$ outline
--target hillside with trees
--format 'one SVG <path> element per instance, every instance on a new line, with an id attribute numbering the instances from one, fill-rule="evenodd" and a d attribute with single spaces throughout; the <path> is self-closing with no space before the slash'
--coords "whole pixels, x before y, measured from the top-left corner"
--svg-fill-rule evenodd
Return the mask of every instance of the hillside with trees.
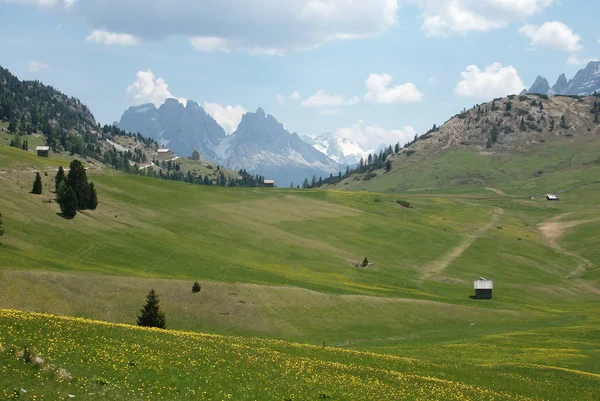
<path id="1" fill-rule="evenodd" d="M 527 187 L 529 192 L 558 190 L 590 181 L 600 163 L 600 95 L 582 96 L 554 96 L 529 94 L 495 99 L 464 110 L 439 127 L 435 125 L 430 130 L 389 155 L 385 161 L 390 170 L 380 163 L 372 169 L 359 169 L 334 186 L 339 189 L 358 190 L 362 189 L 382 191 L 433 190 L 445 188 L 502 187 L 519 194 Z"/>

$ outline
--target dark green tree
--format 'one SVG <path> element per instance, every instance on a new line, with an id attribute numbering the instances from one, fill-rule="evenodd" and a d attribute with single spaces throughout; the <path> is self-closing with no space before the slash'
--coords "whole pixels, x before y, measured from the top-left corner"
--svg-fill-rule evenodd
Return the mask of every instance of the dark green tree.
<path id="1" fill-rule="evenodd" d="M 367 164 L 370 165 L 373 163 L 373 157 L 369 152 L 367 160 Z"/>
<path id="2" fill-rule="evenodd" d="M 555 121 L 553 117 L 551 117 L 550 124 L 550 131 L 553 131 L 555 127 Z"/>
<path id="3" fill-rule="evenodd" d="M 369 258 L 365 257 L 361 265 L 363 266 L 361 267 L 367 267 L 369 263 L 368 259 Z"/>
<path id="4" fill-rule="evenodd" d="M 561 118 L 561 122 L 560 126 L 562 129 L 566 129 L 568 128 L 568 124 L 567 126 L 565 115 L 563 114 Z"/>
<path id="5" fill-rule="evenodd" d="M 316 177 L 314 174 L 311 181 L 311 188 L 315 188 L 317 182 Z"/>
<path id="6" fill-rule="evenodd" d="M 398 153 L 400 150 L 401 149 L 400 144 L 401 143 L 397 142 L 394 149 L 395 153 Z"/>
<path id="7" fill-rule="evenodd" d="M 392 165 L 392 161 L 388 159 L 385 164 L 385 168 L 386 172 L 387 172 L 391 171 Z"/>
<path id="8" fill-rule="evenodd" d="M 302 187 L 305 189 L 309 188 L 310 185 L 307 177 L 304 181 Z"/>
<path id="9" fill-rule="evenodd" d="M 192 292 L 195 293 L 199 293 L 201 290 L 201 286 L 199 282 L 197 281 L 195 281 L 192 288 Z"/>
<path id="10" fill-rule="evenodd" d="M 138 316 L 137 323 L 139 326 L 148 327 L 152 327 L 164 329 L 166 328 L 166 320 L 165 313 L 160 310 L 159 302 L 160 303 L 158 294 L 156 293 L 154 289 L 151 289 L 146 298 L 146 303 L 140 311 L 140 315 Z"/>
<path id="11" fill-rule="evenodd" d="M 62 166 L 59 166 L 59 168 L 55 177 L 55 192 L 58 188 L 60 183 L 65 179 L 65 175 L 64 170 Z"/>
<path id="12" fill-rule="evenodd" d="M 81 162 L 77 160 L 73 160 L 70 164 L 70 170 L 67 177 L 67 185 L 74 190 L 78 203 L 78 210 L 84 210 L 88 207 L 87 203 L 89 199 L 89 195 L 90 191 L 85 168 Z"/>
<path id="13" fill-rule="evenodd" d="M 525 123 L 524 117 L 523 116 L 521 120 L 520 127 L 521 131 L 525 131 L 527 128 L 526 124 Z"/>
<path id="14" fill-rule="evenodd" d="M 12 133 L 16 133 L 18 129 L 17 121 L 15 119 L 11 119 L 13 120 L 10 120 L 8 128 L 8 132 Z"/>
<path id="15" fill-rule="evenodd" d="M 42 193 L 42 181 L 39 172 L 37 172 L 35 178 L 33 185 L 32 192 L 34 194 L 41 195 Z"/>
<path id="16" fill-rule="evenodd" d="M 3 215 L 4 214 L 0 213 L 0 236 L 3 236 L 5 232 L 4 226 L 3 223 Z"/>
<path id="17" fill-rule="evenodd" d="M 61 197 L 60 208 L 63 215 L 69 218 L 73 218 L 76 216 L 78 209 L 78 204 L 77 197 L 74 190 L 70 186 L 66 186 Z"/>
<path id="18" fill-rule="evenodd" d="M 91 210 L 95 210 L 97 208 L 98 204 L 97 193 L 94 185 L 92 181 L 89 185 L 90 192 L 88 204 L 88 208 Z"/>

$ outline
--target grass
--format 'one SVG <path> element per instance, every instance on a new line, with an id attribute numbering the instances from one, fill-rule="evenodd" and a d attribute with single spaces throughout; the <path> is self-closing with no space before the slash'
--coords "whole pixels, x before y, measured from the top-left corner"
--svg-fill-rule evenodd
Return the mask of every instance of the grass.
<path id="1" fill-rule="evenodd" d="M 88 170 L 99 194 L 100 206 L 69 221 L 60 217 L 52 193 L 53 169 L 69 162 L 58 158 L 42 159 L 21 150 L 0 146 L 0 207 L 6 231 L 0 246 L 0 307 L 107 321 L 114 325 L 15 312 L 0 312 L 0 342 L 13 345 L 34 344 L 52 363 L 73 373 L 73 382 L 57 382 L 51 372 L 41 372 L 5 354 L 0 365 L 10 375 L 0 387 L 10 393 L 17 382 L 50 400 L 52 391 L 85 399 L 101 394 L 102 399 L 145 398 L 191 398 L 190 391 L 207 391 L 205 399 L 224 399 L 227 392 L 234 399 L 316 399 L 323 393 L 335 399 L 453 399 L 593 399 L 600 374 L 597 313 L 600 281 L 598 222 L 572 226 L 558 240 L 568 254 L 548 247 L 537 225 L 561 214 L 566 221 L 598 219 L 596 199 L 600 184 L 591 183 L 562 194 L 560 203 L 520 196 L 505 196 L 486 189 L 418 191 L 402 193 L 208 187 L 120 174 L 110 170 Z M 161 296 L 170 329 L 239 336 L 235 337 L 150 332 L 113 324 L 133 323 L 148 289 L 155 288 Z M 520 182 L 531 192 L 560 183 L 558 176 L 566 177 L 563 184 L 591 182 L 594 167 L 576 167 L 538 178 L 547 184 Z M 495 280 L 494 299 L 486 302 L 471 301 L 472 281 L 482 275 Z M 49 170 L 42 197 L 29 194 L 35 170 Z M 140 372 L 112 367 L 131 351 L 147 370 Z M 583 257 L 593 264 L 581 274 L 569 278 L 579 267 Z M 519 185 L 501 181 L 493 186 L 509 193 Z M 166 358 L 181 353 L 180 363 L 167 367 Z M 366 255 L 373 264 L 367 268 L 355 267 Z M 195 279 L 203 284 L 200 294 L 190 292 Z M 108 387 L 89 382 L 92 377 L 106 378 Z M 138 353 L 138 346 L 157 350 L 157 354 Z M 327 344 L 325 349 L 274 340 L 316 345 Z M 397 200 L 409 201 L 412 208 L 401 207 Z M 210 370 L 215 363 L 225 369 Z M 413 358 L 408 360 L 379 354 Z"/>
<path id="2" fill-rule="evenodd" d="M 574 370 L 557 371 L 527 364 L 480 366 L 477 371 L 464 372 L 449 364 L 431 364 L 412 359 L 286 343 L 279 341 L 216 336 L 185 332 L 164 331 L 6 310 L 0 310 L 0 340 L 4 348 L 0 360 L 0 391 L 6 399 L 14 395 L 27 399 L 186 399 L 206 399 L 357 400 L 361 399 L 400 400 L 539 400 L 548 397 L 573 397 L 579 400 L 593 400 L 600 382 L 600 375 L 585 374 Z M 36 367 L 27 364 L 14 352 L 20 350 L 13 345 L 25 343 L 36 350 L 45 360 Z M 537 378 L 533 380 L 524 375 L 536 368 Z M 442 371 L 445 378 L 431 377 L 434 372 L 439 376 Z"/>

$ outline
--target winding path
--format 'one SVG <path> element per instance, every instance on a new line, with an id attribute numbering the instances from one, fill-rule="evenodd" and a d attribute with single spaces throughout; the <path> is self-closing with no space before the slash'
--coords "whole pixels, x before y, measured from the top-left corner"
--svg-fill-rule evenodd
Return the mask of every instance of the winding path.
<path id="1" fill-rule="evenodd" d="M 561 246 L 557 243 L 558 239 L 563 235 L 567 229 L 580 225 L 600 221 L 600 218 L 583 220 L 578 220 L 562 222 L 562 219 L 572 214 L 573 213 L 566 213 L 553 217 L 538 225 L 538 228 L 546 245 L 557 252 L 574 258 L 578 261 L 579 265 L 576 269 L 567 275 L 567 278 L 577 277 L 587 269 L 591 268 L 594 266 L 592 262 L 576 253 L 570 251 Z"/>
<path id="2" fill-rule="evenodd" d="M 497 223 L 505 211 L 501 208 L 494 208 L 493 215 L 489 222 L 484 226 L 476 230 L 475 233 L 466 236 L 460 244 L 448 253 L 424 268 L 420 278 L 425 280 L 438 275 L 444 271 L 455 259 L 459 257 L 473 244 L 475 240 L 483 235 Z"/>

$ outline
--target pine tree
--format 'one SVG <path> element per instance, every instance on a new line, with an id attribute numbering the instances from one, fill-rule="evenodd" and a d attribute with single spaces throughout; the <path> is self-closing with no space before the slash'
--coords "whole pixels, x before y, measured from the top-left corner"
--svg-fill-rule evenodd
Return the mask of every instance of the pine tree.
<path id="1" fill-rule="evenodd" d="M 561 118 L 561 122 L 560 127 L 567 130 L 568 126 L 566 122 L 565 115 L 563 114 Z"/>
<path id="2" fill-rule="evenodd" d="M 369 258 L 365 257 L 361 265 L 363 266 L 361 267 L 367 267 L 369 263 L 368 259 Z"/>
<path id="3" fill-rule="evenodd" d="M 87 180 L 87 176 L 85 168 L 81 162 L 77 160 L 73 160 L 70 164 L 70 170 L 67 177 L 67 185 L 74 190 L 78 203 L 78 210 L 83 210 L 87 209 L 87 204 L 89 197 L 90 192 L 89 187 Z"/>
<path id="4" fill-rule="evenodd" d="M 316 177 L 314 174 L 311 181 L 311 188 L 315 188 L 316 183 L 317 183 Z"/>
<path id="5" fill-rule="evenodd" d="M 386 172 L 392 171 L 391 170 L 392 166 L 392 162 L 391 160 L 387 160 L 385 164 L 385 168 Z"/>
<path id="6" fill-rule="evenodd" d="M 66 217 L 73 218 L 77 215 L 78 207 L 77 197 L 74 191 L 70 186 L 66 186 L 64 193 L 61 197 L 60 207 L 62 212 Z"/>
<path id="7" fill-rule="evenodd" d="M 555 127 L 555 121 L 553 117 L 552 117 L 550 121 L 550 131 L 553 131 Z"/>
<path id="8" fill-rule="evenodd" d="M 146 303 L 140 311 L 140 315 L 138 316 L 137 323 L 139 326 L 148 327 L 152 327 L 164 329 L 166 328 L 166 320 L 164 312 L 161 312 L 159 305 L 160 301 L 157 293 L 152 288 L 146 298 Z"/>
<path id="9" fill-rule="evenodd" d="M 195 281 L 192 288 L 192 292 L 195 293 L 199 293 L 201 290 L 201 286 L 198 281 Z"/>
<path id="10" fill-rule="evenodd" d="M 18 122 L 14 119 L 13 119 L 9 121 L 8 132 L 12 133 L 16 133 L 18 128 L 17 123 Z"/>
<path id="11" fill-rule="evenodd" d="M 37 171 L 33 186 L 32 191 L 33 194 L 41 195 L 42 193 L 42 183 L 40 174 Z"/>
<path id="12" fill-rule="evenodd" d="M 401 147 L 400 148 L 400 144 L 401 143 L 397 142 L 394 149 L 395 153 L 398 153 L 399 152 Z"/>
<path id="13" fill-rule="evenodd" d="M 88 208 L 91 210 L 96 210 L 98 204 L 97 193 L 94 186 L 93 182 L 92 181 L 89 185 L 90 192 L 88 204 Z"/>
<path id="14" fill-rule="evenodd" d="M 3 215 L 4 214 L 0 213 L 0 236 L 3 236 L 5 232 L 3 222 Z"/>
<path id="15" fill-rule="evenodd" d="M 59 168 L 55 177 L 55 192 L 58 188 L 60 183 L 65 179 L 65 175 L 64 170 L 62 166 L 59 166 Z"/>
<path id="16" fill-rule="evenodd" d="M 309 183 L 308 178 L 305 178 L 304 183 L 303 181 L 303 186 L 301 186 L 305 189 L 309 188 L 310 184 Z"/>

